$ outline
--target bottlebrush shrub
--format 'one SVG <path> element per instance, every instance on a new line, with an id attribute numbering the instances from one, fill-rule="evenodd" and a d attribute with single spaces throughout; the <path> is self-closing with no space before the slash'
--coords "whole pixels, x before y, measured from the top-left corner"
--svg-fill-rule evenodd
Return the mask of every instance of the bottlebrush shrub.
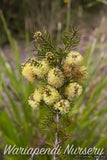
<path id="1" fill-rule="evenodd" d="M 33 83 L 35 83 L 35 88 L 34 93 L 32 93 L 29 97 L 28 102 L 33 109 L 45 108 L 46 106 L 53 114 L 53 119 L 56 115 L 57 117 L 55 123 L 57 124 L 56 127 L 55 132 L 56 132 L 54 147 L 55 147 L 61 142 L 60 137 L 59 131 L 60 120 L 65 115 L 67 116 L 71 110 L 74 105 L 75 100 L 82 94 L 82 82 L 87 79 L 88 75 L 88 72 L 85 66 L 83 66 L 83 61 L 84 59 L 82 55 L 76 51 L 75 51 L 71 48 L 75 47 L 78 44 L 79 40 L 78 32 L 78 28 L 72 28 L 72 30 L 68 32 L 65 32 L 63 37 L 62 40 L 62 45 L 58 46 L 56 41 L 49 34 L 44 28 L 42 32 L 38 31 L 34 34 L 34 45 L 35 43 L 34 57 L 30 58 L 29 57 L 23 65 L 22 63 L 22 73 L 25 78 L 29 81 Z M 56 155 L 54 155 L 54 159 L 56 159 Z"/>

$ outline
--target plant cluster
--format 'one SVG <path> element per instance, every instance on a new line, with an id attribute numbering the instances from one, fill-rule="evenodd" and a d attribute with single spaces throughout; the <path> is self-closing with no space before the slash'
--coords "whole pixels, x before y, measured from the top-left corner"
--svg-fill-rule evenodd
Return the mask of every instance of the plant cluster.
<path id="1" fill-rule="evenodd" d="M 102 31 L 100 26 L 96 36 L 92 40 L 89 46 L 87 46 L 84 59 L 84 65 L 87 66 L 90 75 L 87 81 L 82 84 L 83 88 L 82 94 L 76 101 L 75 108 L 74 106 L 69 114 L 65 114 L 61 115 L 60 119 L 60 123 L 57 130 L 56 126 L 56 114 L 52 113 L 42 105 L 41 109 L 38 111 L 34 110 L 27 104 L 28 97 L 34 90 L 34 83 L 28 83 L 27 84 L 20 71 L 20 53 L 18 49 L 17 43 L 13 40 L 8 29 L 5 19 L 2 18 L 3 25 L 8 38 L 9 42 L 14 53 L 15 59 L 16 70 L 15 70 L 13 62 L 3 56 L 2 50 L 0 50 L 0 65 L 1 63 L 0 72 L 0 120 L 0 149 L 1 147 L 3 152 L 6 144 L 15 145 L 24 147 L 28 146 L 33 147 L 44 147 L 44 141 L 46 145 L 48 143 L 53 149 L 54 143 L 54 139 L 55 131 L 57 131 L 60 139 L 59 143 L 60 145 L 64 142 L 63 147 L 64 149 L 68 144 L 84 148 L 84 145 L 88 147 L 93 146 L 101 148 L 105 148 L 105 155 L 107 155 L 107 124 L 106 126 L 107 120 L 107 97 L 106 90 L 107 86 L 106 67 L 106 62 L 107 56 L 106 51 L 107 45 L 101 43 Z M 28 156 L 18 155 L 5 155 L 3 159 L 20 160 L 18 159 L 28 160 Z M 51 159 L 49 155 L 39 156 L 39 155 L 33 159 Z M 66 155 L 63 160 L 74 159 L 74 156 L 70 155 Z M 62 48 L 61 55 L 65 49 Z M 41 126 L 45 128 L 45 133 L 42 127 Z M 38 60 L 41 60 L 40 55 Z M 36 58 L 38 55 L 36 51 Z M 46 52 L 49 52 L 48 48 Z M 103 50 L 104 54 L 101 54 Z M 6 82 L 8 77 L 8 83 Z M 69 35 L 71 36 L 71 31 Z M 53 53 L 57 52 L 52 51 Z M 36 79 L 34 82 L 36 83 Z M 55 115 L 54 117 L 51 116 Z"/>
<path id="2" fill-rule="evenodd" d="M 29 81 L 33 83 L 35 83 L 35 91 L 30 96 L 28 102 L 33 109 L 43 108 L 46 107 L 53 113 L 52 117 L 49 117 L 50 122 L 47 121 L 47 126 L 51 126 L 54 128 L 54 124 L 52 125 L 54 121 L 56 125 L 55 130 L 55 136 L 54 147 L 57 147 L 59 143 L 61 143 L 60 139 L 64 139 L 61 141 L 64 141 L 67 139 L 63 137 L 63 131 L 62 134 L 59 128 L 61 117 L 63 120 L 63 115 L 65 115 L 69 114 L 71 109 L 73 106 L 76 99 L 81 95 L 82 91 L 82 85 L 79 84 L 88 78 L 88 72 L 85 66 L 83 66 L 83 59 L 84 59 L 82 55 L 76 51 L 73 51 L 72 48 L 76 46 L 78 44 L 79 40 L 78 32 L 78 28 L 72 28 L 72 30 L 64 33 L 64 37 L 62 39 L 62 45 L 58 46 L 57 43 L 54 38 L 50 36 L 50 34 L 45 30 L 47 29 L 43 29 L 43 32 L 37 31 L 34 35 L 35 49 L 35 53 L 33 58 L 28 58 L 25 63 L 22 64 L 22 73 L 25 78 Z M 65 127 L 69 125 L 68 124 L 71 120 L 64 118 L 66 119 L 64 123 Z M 54 154 L 52 159 L 56 160 L 57 156 Z M 48 143 L 52 148 L 52 143 Z M 56 121 L 55 118 L 55 114 L 56 116 Z M 58 137 L 60 136 L 61 138 Z"/>
<path id="3" fill-rule="evenodd" d="M 85 80 L 86 80 L 88 76 L 88 72 L 85 66 L 83 66 L 83 56 L 79 53 L 76 51 L 69 51 L 70 47 L 76 44 L 76 33 L 75 35 L 76 30 L 75 29 L 72 36 L 70 33 L 65 33 L 65 38 L 64 36 L 63 42 L 64 48 L 60 48 L 56 49 L 53 44 L 54 40 L 50 38 L 50 35 L 44 30 L 42 34 L 39 30 L 34 35 L 34 40 L 36 44 L 35 47 L 37 49 L 38 53 L 32 58 L 28 58 L 26 62 L 22 65 L 22 73 L 25 78 L 29 81 L 32 82 L 36 82 L 36 88 L 33 94 L 32 93 L 28 101 L 31 107 L 35 109 L 42 105 L 48 106 L 54 113 L 57 112 L 60 114 L 64 114 L 69 112 L 71 108 L 72 104 L 73 101 L 81 95 L 82 91 L 82 86 L 78 83 Z M 62 51 L 62 56 L 61 54 Z"/>

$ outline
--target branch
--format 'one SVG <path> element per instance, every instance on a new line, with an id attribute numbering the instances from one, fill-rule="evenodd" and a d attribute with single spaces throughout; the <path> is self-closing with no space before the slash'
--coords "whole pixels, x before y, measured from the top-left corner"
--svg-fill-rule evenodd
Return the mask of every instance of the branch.
<path id="1" fill-rule="evenodd" d="M 45 41 L 56 53 L 56 50 L 45 38 L 41 35 L 42 40 Z"/>
<path id="2" fill-rule="evenodd" d="M 65 128 L 71 125 L 70 121 L 71 123 L 71 119 L 69 122 L 69 124 L 61 126 L 59 129 L 60 130 L 63 128 Z"/>
<path id="3" fill-rule="evenodd" d="M 66 52 L 66 50 L 69 46 L 70 42 L 72 41 L 74 37 L 77 33 L 78 32 L 78 28 L 76 28 L 71 36 L 70 41 L 69 39 L 67 46 L 66 44 L 65 50 Z"/>
<path id="4" fill-rule="evenodd" d="M 44 53 L 40 50 L 39 49 L 36 44 L 35 47 L 39 53 Z M 35 49 L 32 50 L 35 51 Z"/>
<path id="5" fill-rule="evenodd" d="M 54 110 L 46 105 L 44 106 L 49 109 L 51 112 L 56 113 Z"/>
<path id="6" fill-rule="evenodd" d="M 54 148 L 56 148 L 59 143 L 59 139 L 58 130 L 59 126 L 60 118 L 59 114 L 57 113 L 56 117 L 57 115 L 56 119 L 57 117 L 57 127 L 55 139 L 55 143 Z M 53 156 L 53 160 L 56 160 L 57 158 L 55 153 Z"/>
<path id="7" fill-rule="evenodd" d="M 73 34 L 72 32 L 71 37 L 68 38 L 71 38 L 67 41 L 69 42 L 67 43 L 63 52 L 63 54 L 65 54 L 67 49 L 70 47 L 72 41 L 75 40 L 77 33 L 79 29 L 78 27 L 73 29 Z"/>

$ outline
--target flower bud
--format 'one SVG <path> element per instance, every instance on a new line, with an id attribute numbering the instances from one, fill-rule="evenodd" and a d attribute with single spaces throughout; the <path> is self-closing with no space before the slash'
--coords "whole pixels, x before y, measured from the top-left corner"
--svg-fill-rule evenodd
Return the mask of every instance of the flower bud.
<path id="1" fill-rule="evenodd" d="M 40 37 L 41 37 L 42 33 L 39 31 L 38 31 L 34 34 L 34 38 L 37 39 Z"/>
<path id="2" fill-rule="evenodd" d="M 53 53 L 51 52 L 47 52 L 46 54 L 46 58 L 49 63 L 50 64 L 54 64 L 55 62 L 55 57 Z"/>

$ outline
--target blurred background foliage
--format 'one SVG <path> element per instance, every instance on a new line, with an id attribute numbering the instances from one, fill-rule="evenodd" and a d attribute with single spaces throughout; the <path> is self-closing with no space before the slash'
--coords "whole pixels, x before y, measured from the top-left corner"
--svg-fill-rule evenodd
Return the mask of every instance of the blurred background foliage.
<path id="1" fill-rule="evenodd" d="M 0 148 L 4 148 L 6 144 L 10 144 L 25 147 L 27 146 L 32 147 L 37 147 L 45 145 L 45 141 L 53 139 L 53 132 L 49 129 L 44 131 L 40 121 L 47 120 L 47 110 L 32 111 L 32 110 L 27 101 L 29 96 L 34 90 L 34 85 L 30 84 L 22 77 L 20 64 L 23 62 L 28 55 L 32 55 L 32 37 L 35 27 L 40 29 L 44 26 L 46 26 L 50 33 L 54 35 L 59 42 L 61 37 L 62 31 L 68 30 L 70 25 L 80 25 L 81 41 L 77 48 L 80 53 L 85 56 L 85 65 L 87 66 L 89 73 L 89 79 L 85 82 L 83 93 L 70 113 L 68 118 L 72 118 L 71 125 L 64 130 L 68 135 L 72 137 L 68 142 L 64 144 L 64 148 L 68 144 L 83 147 L 105 147 L 105 155 L 107 155 L 107 75 L 107 31 L 106 25 L 107 9 L 107 0 L 84 0 L 72 1 L 54 0 L 53 1 L 47 0 L 43 1 L 43 0 L 38 1 L 32 0 L 30 1 L 26 0 L 22 0 L 20 4 L 18 0 L 0 0 L 0 9 L 2 13 L 0 12 L 0 86 Z M 9 156 L 4 156 L 4 160 L 25 160 L 29 158 L 28 156 Z M 38 156 L 34 158 L 42 160 L 43 158 L 47 160 L 51 159 L 51 157 L 46 155 L 44 156 Z M 63 159 L 71 160 L 72 157 L 69 155 Z"/>
<path id="2" fill-rule="evenodd" d="M 63 30 L 66 24 L 66 11 L 67 1 L 69 0 L 58 0 L 60 1 L 54 0 L 53 1 L 47 0 L 38 0 L 40 1 L 34 0 L 22 0 L 20 4 L 18 0 L 10 0 L 12 1 L 4 0 L 0 0 L 0 10 L 2 10 L 6 19 L 6 21 L 8 25 L 8 27 L 11 32 L 13 37 L 17 39 L 24 39 L 25 33 L 25 28 L 29 30 L 31 36 L 32 38 L 32 34 L 34 31 L 34 26 L 35 26 L 40 29 L 45 25 L 48 29 L 50 33 L 56 33 L 57 29 L 57 25 L 59 21 L 60 22 L 62 23 Z M 105 4 L 107 4 L 107 0 L 80 0 L 74 1 L 76 0 L 72 0 L 71 8 L 71 12 L 72 22 L 69 23 L 76 24 L 74 25 L 79 24 L 81 20 L 86 21 L 88 15 L 88 20 L 90 16 L 96 14 L 94 15 L 99 16 L 100 11 L 106 10 Z M 3 25 L 0 20 L 0 33 L 1 37 L 0 42 L 1 45 L 7 43 L 7 38 L 4 30 Z M 92 22 L 90 23 L 95 23 L 93 22 Z"/>

